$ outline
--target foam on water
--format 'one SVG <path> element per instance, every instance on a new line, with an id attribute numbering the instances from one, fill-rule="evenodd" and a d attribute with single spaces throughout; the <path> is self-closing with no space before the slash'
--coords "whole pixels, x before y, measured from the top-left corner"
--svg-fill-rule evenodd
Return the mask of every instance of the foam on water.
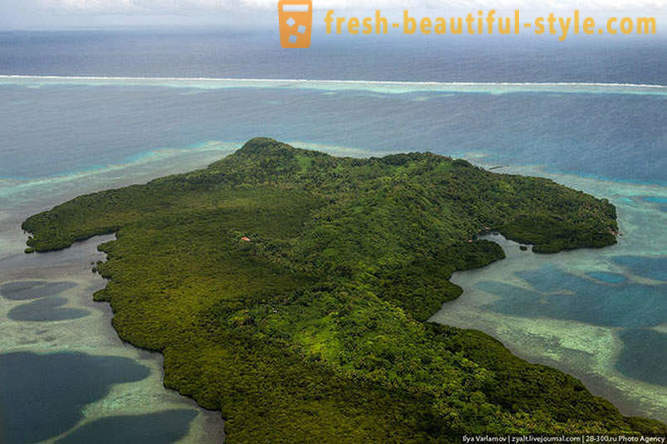
<path id="1" fill-rule="evenodd" d="M 285 88 L 308 89 L 328 91 L 366 91 L 387 94 L 396 94 L 420 92 L 448 92 L 501 94 L 523 92 L 595 94 L 618 94 L 667 95 L 667 86 L 663 85 L 620 83 L 555 82 L 549 83 L 509 82 L 422 82 L 345 80 L 272 79 L 210 78 L 166 77 L 118 77 L 84 76 L 42 76 L 0 75 L 0 84 L 19 85 L 30 87 L 40 87 L 46 85 L 127 86 L 150 86 L 205 89 L 244 88 Z"/>

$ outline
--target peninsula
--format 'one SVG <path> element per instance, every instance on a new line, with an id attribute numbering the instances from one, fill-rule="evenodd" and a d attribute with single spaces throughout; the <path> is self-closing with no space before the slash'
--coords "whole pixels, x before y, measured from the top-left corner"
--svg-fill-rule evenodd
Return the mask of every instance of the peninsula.
<path id="1" fill-rule="evenodd" d="M 505 256 L 497 244 L 476 238 L 479 233 L 494 230 L 517 242 L 534 244 L 535 253 L 612 245 L 618 230 L 614 205 L 547 180 L 488 172 L 464 161 L 427 153 L 401 154 L 369 159 L 339 158 L 318 152 L 297 149 L 271 139 L 258 138 L 205 169 L 158 179 L 145 184 L 81 196 L 26 220 L 22 227 L 31 234 L 27 251 L 42 252 L 66 248 L 73 243 L 99 234 L 116 233 L 116 240 L 99 245 L 108 258 L 96 268 L 109 283 L 93 297 L 110 303 L 114 312 L 113 325 L 121 337 L 134 345 L 164 353 L 165 385 L 191 397 L 206 408 L 222 410 L 228 442 L 460 442 L 461 434 L 586 434 L 619 433 L 666 434 L 667 428 L 655 420 L 623 416 L 610 402 L 592 395 L 577 379 L 549 367 L 532 364 L 513 356 L 501 343 L 478 331 L 439 326 L 426 320 L 446 302 L 459 297 L 461 289 L 447 280 L 454 271 L 482 267 Z"/>

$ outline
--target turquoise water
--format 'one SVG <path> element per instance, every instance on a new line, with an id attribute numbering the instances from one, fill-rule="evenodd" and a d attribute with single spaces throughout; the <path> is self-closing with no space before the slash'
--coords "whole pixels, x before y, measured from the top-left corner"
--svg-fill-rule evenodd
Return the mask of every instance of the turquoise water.
<path id="1" fill-rule="evenodd" d="M 13 443 L 24 432 L 34 441 L 86 442 L 113 429 L 122 429 L 125 442 L 144 442 L 151 431 L 160 430 L 165 441 L 218 442 L 223 436 L 220 414 L 202 411 L 186 399 L 161 387 L 161 358 L 122 344 L 111 327 L 108 306 L 91 302 L 91 294 L 105 283 L 89 269 L 101 256 L 94 247 L 108 237 L 89 240 L 65 251 L 25 256 L 25 238 L 19 224 L 27 216 L 82 193 L 146 181 L 159 176 L 202 167 L 227 154 L 251 137 L 264 135 L 340 155 L 366 156 L 417 150 L 453 155 L 502 172 L 548 176 L 563 184 L 610 199 L 619 208 L 620 244 L 601 250 L 583 250 L 544 256 L 520 251 L 518 245 L 496 238 L 508 250 L 508 258 L 483 269 L 454 275 L 466 292 L 433 316 L 434 321 L 487 331 L 523 357 L 561 368 L 583 379 L 591 390 L 614 401 L 625 413 L 639 413 L 667 421 L 667 386 L 660 370 L 665 367 L 667 222 L 662 206 L 667 190 L 665 87 L 576 84 L 492 84 L 332 82 L 258 82 L 211 80 L 0 78 L 0 140 L 0 284 L 0 373 L 24 390 L 0 389 L 0 408 L 7 419 L 0 426 L 0 437 Z M 49 371 L 71 391 L 66 398 L 48 393 L 50 383 L 34 384 L 35 373 L 20 371 L 24 366 Z M 27 405 L 38 396 L 45 400 L 44 411 L 58 411 L 54 418 L 25 407 L 20 414 L 8 413 L 14 405 Z M 90 390 L 86 377 L 78 384 L 76 365 L 99 375 L 99 387 Z"/>
<path id="2" fill-rule="evenodd" d="M 667 306 L 661 303 L 667 291 L 667 285 L 645 285 L 637 283 L 613 284 L 596 282 L 573 273 L 569 273 L 558 267 L 550 265 L 546 265 L 539 269 L 515 272 L 515 276 L 524 282 L 530 289 L 497 281 L 483 281 L 476 284 L 476 289 L 499 296 L 502 298 L 482 308 L 509 315 L 533 318 L 542 317 L 575 321 L 594 325 L 614 327 L 654 327 L 661 324 L 667 317 Z"/>
<path id="3" fill-rule="evenodd" d="M 430 150 L 440 154 L 483 155 L 488 163 L 499 164 L 545 165 L 548 171 L 637 183 L 666 184 L 667 159 L 663 152 L 667 141 L 666 86 L 645 86 L 634 84 L 586 84 L 400 82 L 184 79 L 0 77 L 0 122 L 0 139 L 6 144 L 0 151 L 0 180 L 23 182 L 39 179 L 84 174 L 122 164 L 153 162 L 151 156 L 169 155 L 169 150 L 198 149 L 208 142 L 231 142 L 237 144 L 261 134 L 297 143 L 365 149 L 374 153 Z"/>
<path id="4" fill-rule="evenodd" d="M 590 272 L 586 275 L 600 281 L 611 284 L 617 284 L 622 283 L 628 281 L 622 274 L 605 272 Z"/>
<path id="5" fill-rule="evenodd" d="M 617 256 L 612 259 L 616 264 L 627 269 L 640 276 L 650 279 L 660 281 L 667 281 L 667 257 L 653 257 L 631 256 Z M 658 243 L 662 240 L 657 239 Z"/>

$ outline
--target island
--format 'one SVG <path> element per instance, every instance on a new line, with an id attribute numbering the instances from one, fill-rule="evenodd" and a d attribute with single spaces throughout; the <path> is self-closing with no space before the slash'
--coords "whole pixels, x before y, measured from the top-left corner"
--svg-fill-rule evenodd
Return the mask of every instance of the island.
<path id="1" fill-rule="evenodd" d="M 453 272 L 482 267 L 505 256 L 499 245 L 477 237 L 492 230 L 523 244 L 532 244 L 534 253 L 552 253 L 567 249 L 604 247 L 616 243 L 616 214 L 614 205 L 546 179 L 488 172 L 465 161 L 428 153 L 395 154 L 380 158 L 344 158 L 296 148 L 269 138 L 255 138 L 230 155 L 204 169 L 157 179 L 148 183 L 81 196 L 25 220 L 22 228 L 29 233 L 28 251 L 44 252 L 66 248 L 77 241 L 115 232 L 117 239 L 98 246 L 108 257 L 95 268 L 109 282 L 93 298 L 111 303 L 114 327 L 125 342 L 164 354 L 164 383 L 208 409 L 221 410 L 228 442 L 459 442 L 462 434 L 666 434 L 666 425 L 650 419 L 623 416 L 610 402 L 592 395 L 578 379 L 552 368 L 527 362 L 511 354 L 500 342 L 481 332 L 438 325 L 427 321 L 444 303 L 460 296 L 463 290 L 448 281 Z"/>

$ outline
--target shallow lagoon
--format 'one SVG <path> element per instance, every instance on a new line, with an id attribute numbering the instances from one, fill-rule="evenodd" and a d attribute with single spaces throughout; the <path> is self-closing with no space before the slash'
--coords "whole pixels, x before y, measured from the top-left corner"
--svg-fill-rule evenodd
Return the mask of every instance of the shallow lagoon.
<path id="1" fill-rule="evenodd" d="M 463 295 L 455 301 L 444 305 L 431 319 L 436 322 L 484 331 L 499 339 L 516 354 L 529 360 L 560 368 L 580 378 L 595 393 L 609 399 L 626 414 L 644 415 L 667 421 L 667 382 L 664 371 L 667 360 L 667 300 L 666 252 L 667 224 L 664 212 L 636 197 L 646 192 L 665 193 L 664 186 L 622 183 L 549 173 L 533 167 L 511 167 L 504 171 L 551 177 L 563 184 L 610 199 L 617 207 L 621 232 L 617 245 L 599 250 L 579 250 L 550 255 L 538 255 L 528 251 L 521 251 L 518 244 L 497 236 L 490 237 L 504 247 L 507 258 L 483 269 L 455 273 L 452 280 L 464 289 Z"/>
<path id="2" fill-rule="evenodd" d="M 92 264 L 104 257 L 96 251 L 96 245 L 113 237 L 107 236 L 97 237 L 62 251 L 45 254 L 24 255 L 22 245 L 26 238 L 15 223 L 2 225 L 0 244 L 10 247 L 0 249 L 0 381 L 0 442 L 11 444 L 37 442 L 89 443 L 94 435 L 94 442 L 185 442 L 219 443 L 223 438 L 222 421 L 219 412 L 206 412 L 190 400 L 162 386 L 162 359 L 160 355 L 139 350 L 121 342 L 111 325 L 111 311 L 108 305 L 92 302 L 92 293 L 105 285 L 103 279 L 91 272 Z M 11 208 L 6 212 L 13 221 L 22 218 L 21 209 Z"/>

